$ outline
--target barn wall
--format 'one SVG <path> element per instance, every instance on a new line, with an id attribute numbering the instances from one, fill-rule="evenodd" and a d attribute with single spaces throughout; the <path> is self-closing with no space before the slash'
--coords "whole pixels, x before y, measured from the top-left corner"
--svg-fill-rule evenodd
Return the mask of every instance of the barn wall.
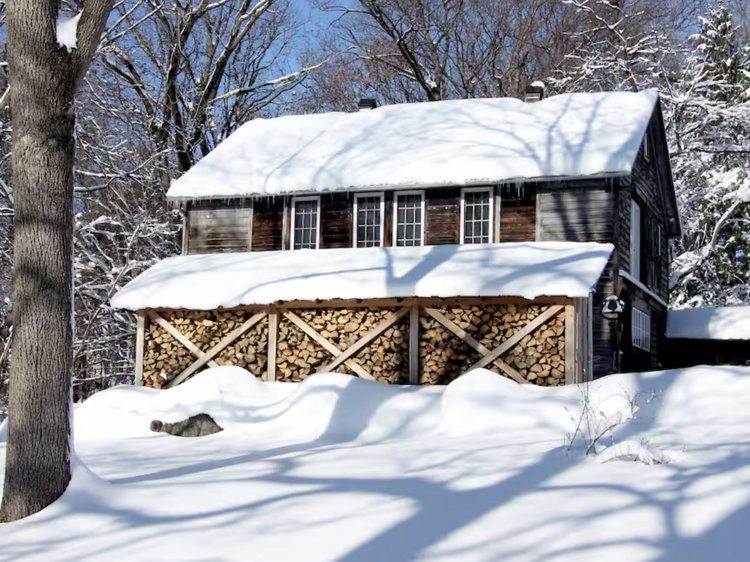
<path id="1" fill-rule="evenodd" d="M 564 385 L 566 348 L 565 307 L 562 311 L 524 337 L 501 358 L 531 383 L 543 386 Z M 497 347 L 549 308 L 550 304 L 536 304 L 525 302 L 459 306 L 456 302 L 430 305 L 490 350 Z M 447 384 L 466 371 L 482 356 L 422 309 L 419 319 L 419 384 Z M 344 350 L 400 307 L 396 306 L 322 307 L 292 309 L 294 314 L 334 345 Z M 275 381 L 299 381 L 316 372 L 332 360 L 332 355 L 282 313 L 287 309 L 279 309 L 279 318 Z M 355 361 L 376 380 L 386 383 L 407 384 L 409 364 L 409 317 L 408 313 L 354 356 Z M 258 310 L 235 309 L 208 311 L 168 310 L 157 313 L 202 351 L 207 352 Z M 152 321 L 145 330 L 143 380 L 146 386 L 162 388 L 195 361 L 196 357 L 160 325 Z M 265 380 L 268 375 L 269 322 L 267 316 L 214 358 L 218 365 L 239 365 Z M 343 365 L 333 370 L 354 375 L 349 367 Z M 492 364 L 488 368 L 500 374 L 499 368 Z"/>
<path id="2" fill-rule="evenodd" d="M 706 340 L 684 339 L 672 339 L 666 338 L 663 347 L 664 351 L 662 355 L 665 368 L 671 369 L 682 368 L 704 365 L 727 365 L 750 366 L 750 342 L 746 340 Z"/>

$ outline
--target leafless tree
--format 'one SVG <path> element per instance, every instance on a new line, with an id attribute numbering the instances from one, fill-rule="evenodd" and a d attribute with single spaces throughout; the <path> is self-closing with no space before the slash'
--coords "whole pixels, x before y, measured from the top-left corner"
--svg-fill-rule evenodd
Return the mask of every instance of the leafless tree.
<path id="1" fill-rule="evenodd" d="M 60 7 L 59 0 L 15 0 L 7 6 L 7 48 L 10 73 L 10 103 L 13 119 L 12 169 L 14 230 L 13 306 L 14 310 L 13 357 L 9 390 L 9 419 L 5 478 L 0 521 L 13 521 L 38 512 L 61 496 L 70 481 L 70 391 L 73 357 L 72 285 L 73 281 L 73 176 L 75 147 L 73 102 L 97 48 L 114 0 L 86 0 L 77 22 L 76 45 L 60 45 L 56 30 Z"/>

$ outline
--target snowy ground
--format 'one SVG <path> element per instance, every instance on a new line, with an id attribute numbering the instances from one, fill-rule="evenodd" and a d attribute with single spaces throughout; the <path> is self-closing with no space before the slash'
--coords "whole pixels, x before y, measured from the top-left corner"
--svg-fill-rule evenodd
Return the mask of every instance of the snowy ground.
<path id="1" fill-rule="evenodd" d="M 583 456 L 583 438 L 568 451 L 566 434 L 572 434 L 580 418 L 583 391 L 576 387 L 549 389 L 520 386 L 487 372 L 474 372 L 445 387 L 399 388 L 339 375 L 315 375 L 299 385 L 260 383 L 240 369 L 228 367 L 208 371 L 184 385 L 168 391 L 120 387 L 97 394 L 76 410 L 76 446 L 79 457 L 71 486 L 61 500 L 26 521 L 0 526 L 0 562 L 101 560 L 206 562 L 243 561 L 513 561 L 747 561 L 750 545 L 750 368 L 709 368 L 609 377 L 591 385 L 588 395 L 598 426 L 629 419 L 633 398 L 642 408 L 615 431 L 619 453 L 634 452 L 668 461 L 668 465 L 606 460 L 614 449 L 603 450 L 597 460 Z M 174 421 L 203 410 L 213 415 L 226 431 L 197 440 L 149 433 L 150 420 Z M 6 453 L 0 436 L 0 461 Z M 600 445 L 613 445 L 608 435 Z"/>

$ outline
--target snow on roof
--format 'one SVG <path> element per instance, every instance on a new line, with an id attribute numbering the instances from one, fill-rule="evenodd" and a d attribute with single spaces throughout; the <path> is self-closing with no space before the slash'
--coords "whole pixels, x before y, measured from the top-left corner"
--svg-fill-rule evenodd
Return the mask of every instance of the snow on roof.
<path id="1" fill-rule="evenodd" d="M 363 112 L 289 116 L 249 121 L 172 184 L 166 196 L 173 200 L 387 188 L 474 185 L 568 177 L 629 175 L 659 95 L 654 89 L 641 92 L 578 93 L 554 96 L 531 105 L 511 98 L 458 100 L 386 106 Z"/>
<path id="2" fill-rule="evenodd" d="M 402 248 L 381 248 L 258 252 L 180 256 L 165 259 L 131 281 L 112 298 L 112 307 L 134 310 L 149 308 L 182 308 L 200 310 L 258 304 L 270 304 L 278 301 L 423 297 L 496 296 L 516 296 L 531 299 L 541 296 L 587 297 L 599 278 L 613 249 L 610 244 L 558 242 L 530 242 L 477 245 L 451 245 Z"/>
<path id="3" fill-rule="evenodd" d="M 738 306 L 734 307 L 707 307 L 691 308 L 669 311 L 667 321 L 667 337 L 677 339 L 738 340 L 750 340 L 750 306 Z"/>

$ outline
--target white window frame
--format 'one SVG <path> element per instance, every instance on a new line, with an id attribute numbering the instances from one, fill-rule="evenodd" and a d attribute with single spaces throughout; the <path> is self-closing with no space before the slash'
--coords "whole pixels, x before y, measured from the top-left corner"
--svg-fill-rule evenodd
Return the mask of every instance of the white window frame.
<path id="1" fill-rule="evenodd" d="M 293 251 L 295 250 L 295 239 L 296 205 L 298 202 L 309 201 L 315 201 L 317 205 L 315 249 L 319 249 L 321 233 L 320 229 L 322 212 L 320 196 L 303 196 L 299 197 L 293 197 L 291 205 L 291 216 L 290 239 L 289 249 Z"/>
<path id="2" fill-rule="evenodd" d="M 493 188 L 491 187 L 482 187 L 462 188 L 461 191 L 460 214 L 460 243 L 465 245 L 465 193 L 474 193 L 487 192 L 489 196 L 489 220 L 488 243 L 493 243 L 494 223 L 494 205 Z"/>
<path id="3" fill-rule="evenodd" d="M 420 246 L 425 246 L 425 226 L 426 222 L 425 205 L 425 190 L 410 190 L 408 191 L 402 191 L 394 192 L 393 210 L 392 245 L 394 247 L 398 247 L 397 242 L 398 224 L 397 220 L 398 204 L 398 198 L 403 196 L 414 195 L 419 195 L 421 198 L 421 217 Z"/>
<path id="4" fill-rule="evenodd" d="M 642 233 L 641 224 L 642 226 L 642 208 L 635 200 L 631 200 L 630 249 L 630 273 L 632 277 L 640 281 L 641 277 Z"/>
<path id="5" fill-rule="evenodd" d="M 357 236 L 358 230 L 358 200 L 361 198 L 367 198 L 380 197 L 380 243 L 379 247 L 384 247 L 384 237 L 385 231 L 384 227 L 385 221 L 385 201 L 384 192 L 374 192 L 372 193 L 359 193 L 355 194 L 354 199 L 353 214 L 354 212 L 353 225 L 353 248 L 358 248 L 358 240 Z"/>
<path id="6" fill-rule="evenodd" d="M 633 347 L 646 351 L 650 351 L 651 337 L 651 316 L 647 313 L 633 306 L 631 320 L 631 339 Z"/>

